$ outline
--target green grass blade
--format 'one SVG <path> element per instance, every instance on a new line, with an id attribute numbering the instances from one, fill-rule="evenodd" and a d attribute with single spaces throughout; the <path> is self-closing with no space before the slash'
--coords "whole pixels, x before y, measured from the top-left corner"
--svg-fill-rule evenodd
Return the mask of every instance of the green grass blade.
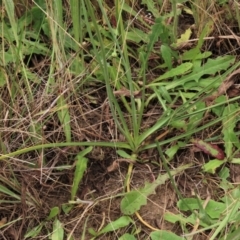
<path id="1" fill-rule="evenodd" d="M 70 7 L 72 19 L 73 27 L 73 34 L 76 41 L 78 41 L 82 42 L 82 38 L 80 29 L 83 29 L 83 21 L 81 21 L 81 16 L 80 1 L 78 0 L 70 0 Z"/>
<path id="2" fill-rule="evenodd" d="M 100 146 L 105 147 L 120 148 L 131 149 L 130 145 L 126 143 L 122 142 L 62 142 L 60 143 L 56 143 L 42 144 L 29 147 L 18 150 L 10 153 L 6 154 L 0 156 L 0 160 L 13 157 L 18 155 L 33 151 L 41 149 L 50 148 L 62 147 L 71 146 Z"/>
<path id="3" fill-rule="evenodd" d="M 135 103 L 134 92 L 134 86 L 132 78 L 131 69 L 131 64 L 130 66 L 128 51 L 126 43 L 126 39 L 127 33 L 125 30 L 123 22 L 122 15 L 124 1 L 117 1 L 116 8 L 116 16 L 118 20 L 118 27 L 119 33 L 121 40 L 123 56 L 121 59 L 125 68 L 126 75 L 129 88 L 130 92 L 131 106 L 131 116 L 133 131 L 133 139 L 137 139 L 138 137 L 139 132 L 138 115 Z M 100 4 L 102 2 L 98 0 Z"/>
<path id="4" fill-rule="evenodd" d="M 133 142 L 132 138 L 120 107 L 113 93 L 111 86 L 111 80 L 109 75 L 107 59 L 106 58 L 107 54 L 106 56 L 105 48 L 101 34 L 99 30 L 99 25 L 98 27 L 97 21 L 90 2 L 87 0 L 86 1 L 87 10 L 84 4 L 83 7 L 83 13 L 85 17 L 86 22 L 88 21 L 90 15 L 97 37 L 100 46 L 100 50 L 99 52 L 94 44 L 93 43 L 93 49 L 95 57 L 102 71 L 105 80 L 108 98 L 110 107 L 114 120 L 122 134 L 125 136 L 128 142 L 131 146 L 133 148 L 135 148 Z M 94 43 L 94 38 L 92 34 L 91 27 L 88 23 L 86 26 L 91 40 Z M 102 13 L 104 14 L 104 10 Z"/>
<path id="5" fill-rule="evenodd" d="M 239 141 L 235 134 L 235 129 L 238 121 L 239 109 L 239 104 L 237 103 L 231 103 L 233 104 L 228 104 L 225 108 L 223 114 L 224 118 L 222 122 L 223 126 L 222 131 L 225 149 L 226 157 L 228 158 L 232 157 L 233 149 L 234 142 L 236 141 L 236 145 Z"/>
<path id="6" fill-rule="evenodd" d="M 68 104 L 67 104 L 65 99 L 63 95 L 61 95 L 58 100 L 57 103 L 57 105 L 59 109 L 57 113 L 58 113 L 58 117 L 60 122 L 61 123 L 65 134 L 66 140 L 66 142 L 71 142 L 71 127 L 70 123 L 71 119 L 70 117 Z"/>
<path id="7" fill-rule="evenodd" d="M 171 118 L 171 116 L 169 112 L 166 112 L 165 114 L 161 116 L 159 120 L 150 128 L 149 128 L 139 136 L 139 144 L 141 144 L 145 139 L 158 130 L 166 125 L 167 125 L 167 124 Z"/>
<path id="8" fill-rule="evenodd" d="M 38 236 L 38 235 L 41 231 L 44 225 L 43 221 L 42 223 L 33 228 L 27 232 L 24 236 L 25 239 L 29 238 L 33 238 Z"/>
<path id="9" fill-rule="evenodd" d="M 87 168 L 88 159 L 85 157 L 84 156 L 88 153 L 92 151 L 92 147 L 88 147 L 88 148 L 83 151 L 85 152 L 81 152 L 75 157 L 77 158 L 76 162 L 76 166 L 74 174 L 73 185 L 71 191 L 71 200 L 75 200 L 74 199 L 78 190 L 79 184 L 83 176 L 85 171 Z"/>
<path id="10" fill-rule="evenodd" d="M 0 192 L 4 193 L 11 197 L 12 197 L 18 200 L 22 200 L 21 199 L 20 195 L 18 195 L 13 192 L 4 186 L 0 184 Z"/>
<path id="11" fill-rule="evenodd" d="M 24 63 L 24 45 L 23 40 L 24 42 L 25 33 L 24 35 L 25 28 L 24 24 L 20 25 L 16 20 L 15 15 L 15 7 L 13 0 L 3 0 L 11 27 L 8 32 L 8 33 L 13 35 L 14 37 L 14 42 L 13 39 L 9 46 L 13 45 L 13 47 L 10 47 L 12 53 L 15 57 L 16 58 L 12 61 L 15 63 L 15 69 L 19 68 L 22 75 L 23 75 L 23 79 L 27 87 L 28 93 L 28 97 L 29 97 L 28 101 L 33 99 L 33 95 L 31 87 L 28 79 L 28 75 L 27 72 L 28 72 Z M 21 67 L 18 64 L 20 63 Z M 11 39 L 13 38 L 9 36 Z"/>
<path id="12" fill-rule="evenodd" d="M 14 4 L 13 0 L 3 0 L 4 6 L 5 4 L 6 11 L 8 15 L 9 20 L 11 25 L 12 31 L 18 48 L 19 46 L 19 38 L 17 30 L 17 23 L 15 17 Z"/>
<path id="13" fill-rule="evenodd" d="M 128 216 L 123 216 L 114 221 L 112 221 L 106 226 L 97 234 L 98 236 L 102 234 L 118 230 L 121 228 L 128 226 L 131 223 L 133 223 L 133 220 Z"/>
<path id="14" fill-rule="evenodd" d="M 180 237 L 173 233 L 165 230 L 158 230 L 160 231 L 155 231 L 150 233 L 151 240 L 157 240 L 161 239 L 170 240 L 185 240 L 185 238 L 184 237 Z"/>
<path id="15" fill-rule="evenodd" d="M 220 232 L 225 230 L 223 229 L 229 224 L 229 220 L 235 215 L 237 215 L 238 210 L 240 206 L 240 205 L 239 201 L 237 201 L 231 206 L 232 208 L 227 210 L 227 214 L 221 221 L 219 225 L 211 236 L 210 239 L 211 240 L 215 240 Z"/>

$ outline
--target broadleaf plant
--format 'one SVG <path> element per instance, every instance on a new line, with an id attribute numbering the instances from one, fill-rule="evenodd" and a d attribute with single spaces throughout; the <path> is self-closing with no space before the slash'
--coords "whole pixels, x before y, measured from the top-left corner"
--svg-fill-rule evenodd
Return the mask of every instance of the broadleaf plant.
<path id="1" fill-rule="evenodd" d="M 144 187 L 142 188 L 137 190 L 133 190 L 127 193 L 126 194 L 122 200 L 121 203 L 120 207 L 123 214 L 131 215 L 132 214 L 139 210 L 141 207 L 147 203 L 147 197 L 152 194 L 155 194 L 155 190 L 157 186 L 164 184 L 169 178 L 169 173 L 168 175 L 167 173 L 162 175 L 160 174 L 156 180 L 154 182 L 150 183 L 146 183 Z M 174 176 L 180 173 L 186 169 L 190 167 L 190 165 L 184 165 L 175 170 L 170 171 L 170 175 Z"/>

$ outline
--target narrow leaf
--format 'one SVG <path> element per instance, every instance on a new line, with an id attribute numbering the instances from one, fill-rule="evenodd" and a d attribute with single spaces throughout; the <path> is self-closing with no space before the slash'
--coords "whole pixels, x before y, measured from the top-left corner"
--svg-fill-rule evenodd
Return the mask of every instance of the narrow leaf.
<path id="1" fill-rule="evenodd" d="M 237 230 L 229 234 L 228 234 L 227 238 L 224 239 L 228 240 L 239 240 L 240 238 L 240 229 L 237 229 Z"/>
<path id="2" fill-rule="evenodd" d="M 44 225 L 43 223 L 42 223 L 38 225 L 29 231 L 24 235 L 24 239 L 31 238 L 29 237 L 34 238 L 37 236 L 38 236 L 38 235 L 42 229 Z"/>
<path id="3" fill-rule="evenodd" d="M 162 230 L 160 231 L 155 231 L 150 233 L 151 240 L 157 240 L 161 239 L 168 240 L 182 240 L 186 239 L 184 237 L 180 237 L 173 233 L 168 231 Z"/>
<path id="4" fill-rule="evenodd" d="M 78 189 L 79 184 L 83 176 L 85 171 L 87 168 L 88 159 L 82 156 L 81 152 L 80 154 L 77 155 L 76 166 L 74 174 L 73 185 L 71 191 L 71 200 L 74 200 L 75 197 Z"/>
<path id="5" fill-rule="evenodd" d="M 49 220 L 53 218 L 58 215 L 59 211 L 59 208 L 57 207 L 53 207 L 50 212 L 49 215 L 46 220 Z"/>
<path id="6" fill-rule="evenodd" d="M 136 240 L 136 238 L 132 235 L 128 233 L 126 233 L 120 237 L 119 240 Z"/>
<path id="7" fill-rule="evenodd" d="M 4 186 L 0 184 L 0 192 L 4 193 L 12 197 L 17 199 L 18 200 L 22 199 L 21 198 L 21 197 L 10 190 Z"/>
<path id="8" fill-rule="evenodd" d="M 97 237 L 98 234 L 97 233 L 93 228 L 89 228 L 88 231 L 89 233 L 95 237 Z"/>
<path id="9" fill-rule="evenodd" d="M 130 156 L 127 152 L 126 154 L 126 151 L 122 150 L 117 150 L 117 154 L 123 158 L 130 159 L 132 159 L 131 154 Z"/>
<path id="10" fill-rule="evenodd" d="M 80 158 L 85 156 L 92 151 L 93 147 L 89 147 L 85 149 L 78 153 L 77 158 Z"/>
<path id="11" fill-rule="evenodd" d="M 223 114 L 225 117 L 222 122 L 223 127 L 222 130 L 223 137 L 224 141 L 225 150 L 227 158 L 231 157 L 233 152 L 233 146 L 235 142 L 235 145 L 239 144 L 239 141 L 238 136 L 236 136 L 234 129 L 235 129 L 237 122 L 238 115 L 234 114 L 238 108 L 239 108 L 237 103 L 235 104 L 228 104 L 225 108 Z"/>
<path id="12" fill-rule="evenodd" d="M 153 48 L 154 44 L 158 39 L 160 35 L 163 31 L 162 18 L 157 18 L 153 27 L 152 26 L 152 31 L 150 35 L 149 36 L 149 43 L 147 45 L 147 49 L 146 53 L 145 58 L 148 59 L 148 57 Z"/>
<path id="13" fill-rule="evenodd" d="M 202 166 L 203 171 L 206 172 L 210 173 L 215 174 L 216 171 L 218 167 L 219 167 L 225 163 L 225 161 L 222 161 L 215 159 L 213 160 L 212 160 Z"/>
<path id="14" fill-rule="evenodd" d="M 62 125 L 65 134 L 66 140 L 67 142 L 71 142 L 71 132 L 70 119 L 70 115 L 68 109 L 68 105 L 67 105 L 63 95 L 61 96 L 60 96 L 57 102 L 58 108 L 59 106 L 58 116 L 59 120 Z"/>
<path id="15" fill-rule="evenodd" d="M 123 216 L 121 217 L 116 220 L 111 222 L 98 233 L 98 235 L 109 232 L 118 230 L 119 229 L 127 226 L 134 221 L 128 216 Z"/>
<path id="16" fill-rule="evenodd" d="M 180 65 L 175 68 L 173 68 L 165 73 L 161 75 L 161 76 L 154 80 L 154 82 L 159 81 L 161 80 L 170 78 L 181 75 L 185 73 L 190 70 L 193 66 L 193 64 L 189 62 L 185 63 L 184 63 Z"/>
<path id="17" fill-rule="evenodd" d="M 190 28 L 186 29 L 186 30 L 183 34 L 182 33 L 179 39 L 177 39 L 177 43 L 176 44 L 172 44 L 172 47 L 177 48 L 177 47 L 181 47 L 182 45 L 186 44 L 186 43 L 190 38 L 192 34 L 192 32 L 191 28 Z"/>
<path id="18" fill-rule="evenodd" d="M 162 57 L 169 70 L 172 68 L 172 51 L 170 47 L 166 45 L 163 44 L 161 47 L 161 51 Z"/>
<path id="19" fill-rule="evenodd" d="M 190 216 L 186 218 L 187 217 L 181 214 L 175 214 L 171 212 L 166 212 L 164 215 L 164 220 L 169 221 L 167 222 L 174 223 L 179 222 L 184 225 L 191 223 L 193 226 L 196 221 L 195 220 L 195 215 L 190 215 Z"/>
<path id="20" fill-rule="evenodd" d="M 4 3 L 4 7 L 8 15 L 8 16 L 11 26 L 12 31 L 15 38 L 15 40 L 17 44 L 18 47 L 19 43 L 19 37 L 17 31 L 17 23 L 15 18 L 14 7 L 14 1 L 12 0 L 4 0 L 3 3 Z"/>
<path id="21" fill-rule="evenodd" d="M 53 224 L 53 233 L 51 237 L 51 240 L 63 240 L 64 238 L 64 232 L 61 222 L 57 219 L 56 218 Z"/>

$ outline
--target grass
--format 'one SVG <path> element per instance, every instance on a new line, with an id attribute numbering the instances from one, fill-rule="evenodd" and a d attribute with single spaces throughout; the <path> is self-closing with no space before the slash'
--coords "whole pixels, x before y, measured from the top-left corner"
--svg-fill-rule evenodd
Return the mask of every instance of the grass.
<path id="1" fill-rule="evenodd" d="M 189 239 L 238 239 L 239 212 L 239 180 L 237 174 L 239 170 L 239 90 L 238 85 L 239 65 L 239 7 L 236 1 L 230 4 L 225 1 L 157 1 L 119 1 L 111 2 L 99 0 L 95 1 L 23 1 L 3 0 L 1 6 L 1 66 L 0 79 L 1 93 L 0 144 L 1 152 L 0 197 L 1 205 L 0 226 L 2 239 Z M 151 17 L 146 15 L 147 10 L 153 13 Z"/>

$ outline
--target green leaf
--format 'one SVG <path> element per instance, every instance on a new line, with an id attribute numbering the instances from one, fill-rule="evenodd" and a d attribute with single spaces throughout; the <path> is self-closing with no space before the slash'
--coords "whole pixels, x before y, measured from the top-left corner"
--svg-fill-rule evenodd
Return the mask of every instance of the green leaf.
<path id="1" fill-rule="evenodd" d="M 182 60 L 193 60 L 204 59 L 212 55 L 212 53 L 208 51 L 201 53 L 200 50 L 204 42 L 204 37 L 206 37 L 211 29 L 212 29 L 213 22 L 211 21 L 209 21 L 204 27 L 204 28 L 201 33 L 196 47 L 191 49 L 188 51 L 184 52 L 182 56 Z"/>
<path id="2" fill-rule="evenodd" d="M 53 224 L 53 232 L 51 238 L 51 240 L 63 240 L 64 238 L 64 230 L 61 223 L 58 219 L 55 219 L 55 220 Z"/>
<path id="3" fill-rule="evenodd" d="M 133 223 L 133 220 L 128 216 L 123 216 L 121 217 L 116 220 L 111 222 L 98 233 L 98 235 L 102 235 L 101 234 L 110 232 L 115 231 L 119 229 L 127 226 L 131 223 Z"/>
<path id="4" fill-rule="evenodd" d="M 126 40 L 128 40 L 136 43 L 140 43 L 142 40 L 145 44 L 148 40 L 148 37 L 150 36 L 141 30 L 136 28 L 133 28 L 131 31 L 127 32 L 126 36 Z"/>
<path id="5" fill-rule="evenodd" d="M 4 193 L 10 196 L 11 197 L 12 197 L 18 200 L 22 200 L 21 199 L 20 195 L 18 195 L 13 192 L 4 186 L 0 184 L 0 192 Z"/>
<path id="6" fill-rule="evenodd" d="M 213 75 L 217 73 L 221 70 L 227 70 L 227 68 L 231 66 L 235 61 L 235 57 L 230 55 L 225 55 L 227 56 L 220 56 L 215 59 L 213 59 L 209 58 L 206 63 L 202 67 L 202 65 L 197 68 L 194 69 L 194 80 L 197 82 L 204 74 Z"/>
<path id="7" fill-rule="evenodd" d="M 227 208 L 226 204 L 212 200 L 210 200 L 205 208 L 206 213 L 213 219 L 219 219 L 223 213 L 226 209 Z"/>
<path id="8" fill-rule="evenodd" d="M 172 51 L 170 47 L 166 45 L 162 44 L 161 47 L 161 54 L 164 61 L 169 70 L 172 68 Z"/>
<path id="9" fill-rule="evenodd" d="M 34 53 L 39 54 L 43 54 L 47 56 L 49 54 L 49 50 L 48 48 L 43 45 L 45 44 L 37 44 L 36 42 L 32 41 L 30 41 L 25 39 L 23 40 L 22 41 L 23 45 L 24 44 L 22 48 L 21 49 L 23 55 L 26 56 L 24 55 L 29 55 Z"/>
<path id="10" fill-rule="evenodd" d="M 176 154 L 180 147 L 177 143 L 176 145 L 172 146 L 165 151 L 165 152 L 169 158 L 169 159 L 173 159 L 174 155 Z"/>
<path id="11" fill-rule="evenodd" d="M 226 208 L 226 204 L 221 202 L 218 202 L 210 199 L 207 205 L 204 210 L 206 214 L 213 219 L 218 219 L 225 210 Z M 191 210 L 186 206 L 188 205 L 191 209 L 192 210 L 201 210 L 203 206 L 204 202 L 204 200 L 200 200 L 196 198 L 187 198 L 183 200 L 179 200 L 177 204 L 178 208 L 182 211 L 186 211 Z"/>
<path id="12" fill-rule="evenodd" d="M 228 234 L 227 239 L 226 236 L 220 240 L 224 240 L 222 239 L 227 240 L 239 240 L 240 238 L 240 229 L 238 229 L 232 232 L 233 233 Z"/>
<path id="13" fill-rule="evenodd" d="M 69 233 L 69 234 L 67 234 L 67 238 L 66 238 L 67 240 L 77 240 L 72 236 L 72 234 Z M 83 240 L 84 238 L 82 238 Z M 70 235 L 71 235 L 71 236 Z M 84 237 L 84 236 L 83 236 Z"/>
<path id="14" fill-rule="evenodd" d="M 161 29 L 162 23 L 162 19 L 158 18 L 160 19 L 156 19 L 154 26 L 152 27 L 152 31 L 150 35 L 149 36 L 149 43 L 147 44 L 147 48 L 145 56 L 145 59 L 148 59 L 148 57 L 153 48 L 154 44 L 158 39 L 162 31 L 162 27 Z"/>
<path id="15" fill-rule="evenodd" d="M 186 130 L 187 129 L 187 125 L 185 120 L 176 120 L 178 121 L 173 121 L 170 123 L 173 128 Z"/>
<path id="16" fill-rule="evenodd" d="M 81 33 L 80 29 L 83 27 L 83 23 L 84 23 L 81 19 L 81 14 L 80 2 L 75 0 L 70 0 L 70 8 L 72 20 L 73 28 L 73 35 L 75 39 L 77 42 L 81 41 Z"/>
<path id="17" fill-rule="evenodd" d="M 117 150 L 117 153 L 120 157 L 128 159 L 132 159 L 132 156 L 127 153 L 123 150 Z"/>
<path id="18" fill-rule="evenodd" d="M 83 157 L 92 151 L 93 147 L 89 147 L 83 150 L 77 154 L 77 158 L 79 158 Z"/>
<path id="19" fill-rule="evenodd" d="M 44 225 L 42 222 L 41 224 L 40 224 L 29 231 L 24 235 L 24 239 L 29 238 L 35 238 L 37 235 L 38 237 L 38 235 L 41 231 Z"/>
<path id="20" fill-rule="evenodd" d="M 17 43 L 17 47 L 19 47 L 19 43 L 18 28 L 15 16 L 14 4 L 13 0 L 3 0 L 4 6 L 8 16 L 9 21 L 10 21 L 12 33 L 14 36 L 16 43 Z"/>
<path id="21" fill-rule="evenodd" d="M 205 25 L 202 31 L 201 32 L 200 36 L 198 40 L 196 48 L 201 49 L 203 45 L 204 41 L 205 42 L 204 38 L 210 36 L 208 35 L 212 32 L 214 25 L 214 21 L 213 21 L 209 19 Z"/>
<path id="22" fill-rule="evenodd" d="M 71 199 L 72 201 L 75 197 L 78 190 L 78 187 L 81 180 L 85 171 L 87 168 L 88 159 L 83 156 L 85 155 L 92 150 L 92 147 L 88 147 L 88 148 L 84 150 L 84 154 L 83 151 L 78 154 L 76 158 L 77 158 L 76 162 L 76 166 L 74 174 L 73 185 L 71 191 Z"/>
<path id="23" fill-rule="evenodd" d="M 146 5 L 149 12 L 150 11 L 155 17 L 160 15 L 159 14 L 157 7 L 156 9 L 156 3 L 153 1 L 146 0 L 142 0 L 141 3 L 142 4 Z"/>
<path id="24" fill-rule="evenodd" d="M 202 166 L 203 171 L 206 172 L 210 173 L 215 174 L 217 168 L 226 163 L 224 162 L 226 161 L 217 160 L 219 159 L 213 159 L 215 160 L 211 160 L 207 163 Z"/>
<path id="25" fill-rule="evenodd" d="M 186 198 L 184 199 L 182 201 L 182 199 L 178 201 L 177 206 L 179 209 L 179 210 L 183 211 L 194 210 L 201 208 L 199 206 L 199 200 L 195 198 Z"/>
<path id="26" fill-rule="evenodd" d="M 184 52 L 183 56 L 182 54 L 182 59 L 183 61 L 190 60 L 201 60 L 209 57 L 213 54 L 209 51 L 203 52 L 204 53 L 199 52 L 199 50 L 195 48 L 192 49 L 191 49 L 188 51 Z"/>
<path id="27" fill-rule="evenodd" d="M 65 100 L 63 95 L 61 95 L 58 100 L 57 103 L 57 105 L 59 109 L 57 113 L 58 115 L 59 120 L 62 125 L 65 134 L 66 140 L 67 142 L 71 142 L 71 132 L 70 115 L 68 109 L 69 108 L 68 105 Z"/>
<path id="28" fill-rule="evenodd" d="M 224 202 L 229 205 L 230 204 L 237 203 L 235 204 L 240 204 L 239 200 L 240 198 L 240 189 L 238 188 L 236 188 L 232 190 L 228 195 L 224 195 L 224 196 L 221 200 Z"/>
<path id="29" fill-rule="evenodd" d="M 118 240 L 136 240 L 136 238 L 132 235 L 128 233 L 125 233 L 125 234 L 121 236 Z"/>
<path id="30" fill-rule="evenodd" d="M 193 81 L 198 82 L 201 78 L 203 76 L 207 74 L 207 75 L 211 75 L 216 74 L 220 71 L 222 70 L 226 70 L 235 62 L 235 58 L 234 56 L 226 55 L 227 56 L 222 56 L 218 57 L 215 59 L 208 59 L 208 61 L 202 66 L 203 65 L 198 65 L 200 66 L 194 68 L 194 71 L 176 80 L 169 83 L 166 86 L 167 89 L 172 89 L 179 86 L 184 86 L 184 84 L 190 81 Z M 173 70 L 172 68 L 171 72 Z"/>
<path id="31" fill-rule="evenodd" d="M 227 100 L 226 96 L 222 95 L 220 96 L 217 98 L 216 98 L 214 102 L 217 104 L 219 103 L 220 105 L 217 106 L 212 108 L 211 111 L 219 117 L 223 115 L 223 112 L 225 108 L 224 107 L 225 104 Z M 223 104 L 220 104 L 221 103 Z"/>
<path id="32" fill-rule="evenodd" d="M 237 103 L 233 103 L 235 104 L 228 104 L 225 108 L 223 114 L 223 116 L 225 116 L 225 118 L 223 118 L 222 124 L 223 126 L 222 131 L 224 142 L 225 150 L 227 158 L 231 157 L 233 152 L 233 143 L 235 143 L 235 145 L 239 145 L 239 140 L 235 133 L 235 130 L 234 130 L 238 121 L 237 117 L 239 116 L 235 114 L 237 109 L 238 111 L 239 107 Z"/>
<path id="33" fill-rule="evenodd" d="M 64 213 L 67 214 L 71 211 L 74 206 L 72 205 L 74 204 L 64 203 L 66 204 L 62 204 L 62 206 L 61 206 Z"/>
<path id="34" fill-rule="evenodd" d="M 123 199 L 122 198 L 121 205 L 121 210 L 123 214 L 127 214 L 130 215 L 139 210 L 142 205 L 146 205 L 147 201 L 147 195 L 142 195 L 140 191 L 132 191 L 128 193 L 127 193 Z"/>
<path id="35" fill-rule="evenodd" d="M 177 48 L 175 47 L 180 47 L 181 45 L 186 43 L 190 38 L 192 34 L 192 32 L 191 28 L 190 28 L 186 29 L 186 30 L 183 34 L 182 33 L 179 39 L 177 39 L 177 42 L 171 45 L 172 47 Z"/>
<path id="36" fill-rule="evenodd" d="M 63 204 L 62 205 L 62 209 L 65 214 L 68 214 L 72 209 L 74 207 L 73 204 L 65 203 Z"/>
<path id="37" fill-rule="evenodd" d="M 189 119 L 188 124 L 185 123 L 185 127 L 187 128 L 187 131 L 189 131 L 196 128 L 200 122 L 201 122 L 203 117 L 205 113 L 205 111 L 200 111 L 204 109 L 205 109 L 205 102 L 201 101 L 200 101 L 195 104 L 192 105 L 190 110 L 188 112 L 192 114 Z"/>
<path id="38" fill-rule="evenodd" d="M 50 220 L 59 214 L 59 208 L 57 207 L 53 207 L 50 212 L 49 215 L 46 220 Z"/>
<path id="39" fill-rule="evenodd" d="M 156 79 L 155 78 L 154 82 L 159 81 L 165 79 L 171 78 L 179 75 L 182 75 L 191 69 L 192 69 L 193 65 L 192 63 L 188 62 L 186 63 L 184 63 L 180 65 L 175 68 L 173 68 L 170 70 L 166 72 Z M 152 85 L 151 83 L 150 86 Z"/>
<path id="40" fill-rule="evenodd" d="M 166 101 L 170 104 L 172 104 L 173 101 L 169 93 L 169 90 L 168 92 L 164 86 L 159 86 L 158 91 Z"/>
<path id="41" fill-rule="evenodd" d="M 92 228 L 89 228 L 88 231 L 92 236 L 97 237 L 98 233 Z"/>
<path id="42" fill-rule="evenodd" d="M 6 70 L 5 72 L 4 68 L 0 67 L 0 87 L 6 86 L 5 85 L 7 82 L 7 77 L 8 79 L 7 75 Z"/>
<path id="43" fill-rule="evenodd" d="M 168 231 L 162 230 L 160 231 L 155 231 L 150 233 L 151 240 L 160 240 L 158 239 L 167 240 L 182 240 L 186 239 L 184 237 L 180 237 L 173 233 Z"/>
<path id="44" fill-rule="evenodd" d="M 231 163 L 236 164 L 240 164 L 240 158 L 232 158 Z"/>
<path id="45" fill-rule="evenodd" d="M 122 213 L 125 214 L 130 215 L 139 210 L 142 205 L 146 205 L 148 196 L 155 193 L 155 189 L 156 187 L 165 183 L 165 181 L 169 179 L 169 175 L 167 173 L 163 175 L 159 175 L 157 179 L 152 183 L 146 183 L 144 187 L 141 189 L 132 191 L 127 193 L 122 200 L 120 206 Z M 170 171 L 170 174 L 173 176 L 178 174 L 191 166 L 189 165 L 184 165 L 175 170 Z"/>
<path id="46" fill-rule="evenodd" d="M 221 179 L 223 179 L 228 180 L 226 179 L 230 177 L 230 172 L 229 168 L 225 167 L 224 167 L 220 170 L 219 174 L 218 174 Z"/>
<path id="47" fill-rule="evenodd" d="M 196 221 L 196 219 L 195 215 L 192 214 L 188 217 L 187 218 L 181 214 L 175 214 L 170 212 L 166 212 L 164 215 L 164 220 L 165 220 L 171 223 L 175 223 L 179 222 L 185 226 L 185 225 L 189 223 L 193 225 Z"/>

